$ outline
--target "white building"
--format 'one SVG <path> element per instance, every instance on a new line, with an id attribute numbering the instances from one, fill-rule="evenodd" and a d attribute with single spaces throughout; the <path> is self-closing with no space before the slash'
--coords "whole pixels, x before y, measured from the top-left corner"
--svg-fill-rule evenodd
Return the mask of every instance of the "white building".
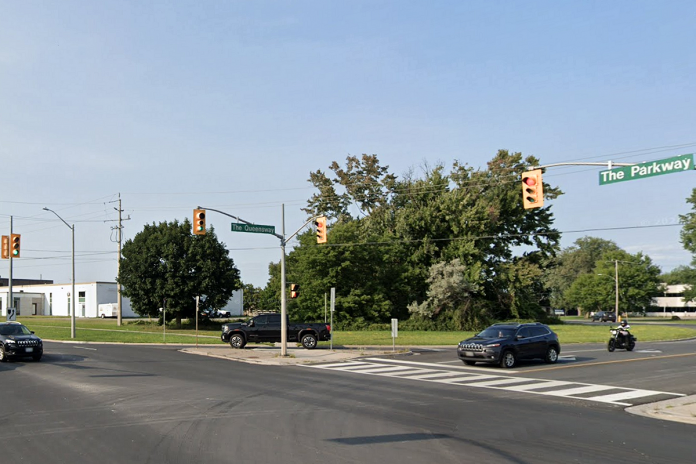
<path id="1" fill-rule="evenodd" d="M 656 311 L 646 313 L 648 316 L 665 317 L 670 317 L 674 315 L 684 318 L 696 318 L 696 302 L 684 302 L 684 293 L 688 286 L 681 284 L 679 285 L 663 285 L 664 295 L 653 299 L 653 306 L 660 309 Z"/>
<path id="2" fill-rule="evenodd" d="M 60 284 L 12 285 L 14 306 L 17 310 L 17 315 L 69 316 L 72 303 L 72 283 Z M 75 303 L 75 317 L 98 317 L 98 304 L 117 303 L 117 285 L 113 282 L 91 282 L 89 283 L 75 283 L 75 292 L 77 296 Z M 2 316 L 6 316 L 6 310 L 9 300 L 9 287 L 0 287 L 0 305 Z M 122 317 L 137 317 L 131 308 L 129 299 L 124 297 L 122 301 Z"/>
<path id="3" fill-rule="evenodd" d="M 65 284 L 48 284 L 12 285 L 14 306 L 17 310 L 17 315 L 70 316 L 72 283 Z M 117 284 L 113 282 L 91 282 L 89 283 L 75 283 L 75 291 L 77 298 L 75 305 L 75 317 L 99 317 L 98 309 L 100 304 L 117 304 Z M 243 316 L 243 294 L 242 289 L 234 292 L 228 303 L 223 309 L 230 312 L 234 316 Z M 9 287 L 0 287 L 0 316 L 6 317 L 9 298 Z M 132 309 L 128 298 L 122 297 L 122 317 L 139 317 Z"/>

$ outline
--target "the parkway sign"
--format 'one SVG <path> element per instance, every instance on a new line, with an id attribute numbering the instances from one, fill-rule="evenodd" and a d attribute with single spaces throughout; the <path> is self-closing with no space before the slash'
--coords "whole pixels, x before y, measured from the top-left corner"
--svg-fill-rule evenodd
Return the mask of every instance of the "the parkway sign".
<path id="1" fill-rule="evenodd" d="M 604 185 L 619 182 L 638 179 L 671 173 L 694 170 L 694 154 L 687 154 L 661 160 L 646 162 L 629 166 L 625 166 L 609 170 L 599 172 L 599 185 Z"/>

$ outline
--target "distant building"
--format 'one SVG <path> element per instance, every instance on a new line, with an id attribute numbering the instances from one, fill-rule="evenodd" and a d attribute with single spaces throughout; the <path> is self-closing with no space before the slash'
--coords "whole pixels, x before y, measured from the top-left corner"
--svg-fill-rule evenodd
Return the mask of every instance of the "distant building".
<path id="1" fill-rule="evenodd" d="M 71 299 L 72 284 L 55 284 L 51 281 L 40 281 L 28 279 L 13 279 L 13 294 L 14 306 L 17 310 L 17 315 L 69 316 L 72 303 Z M 77 296 L 75 303 L 75 317 L 99 318 L 99 305 L 117 303 L 117 284 L 112 282 L 75 283 L 75 292 Z M 232 316 L 241 316 L 243 312 L 243 294 L 242 289 L 234 292 L 227 305 L 220 310 L 229 311 Z M 6 317 L 9 298 L 9 287 L 6 279 L 0 279 L 0 316 Z M 122 297 L 122 317 L 139 317 L 132 309 L 128 298 Z"/>
<path id="2" fill-rule="evenodd" d="M 13 279 L 13 294 L 14 306 L 17 310 L 17 315 L 69 316 L 72 303 L 72 284 L 55 284 L 51 283 L 22 285 L 18 284 L 19 279 Z M 75 291 L 77 298 L 75 302 L 75 317 L 98 317 L 98 304 L 117 303 L 117 284 L 113 282 L 91 282 L 89 283 L 75 283 Z M 0 307 L 2 316 L 6 316 L 9 299 L 9 286 L 0 287 Z M 137 317 L 131 308 L 129 299 L 124 297 L 122 301 L 122 317 Z"/>
<path id="3" fill-rule="evenodd" d="M 646 314 L 652 316 L 669 316 L 676 315 L 680 317 L 696 317 L 696 302 L 684 302 L 684 293 L 689 286 L 684 284 L 674 285 L 669 285 L 663 284 L 663 295 L 653 299 L 653 310 Z"/>

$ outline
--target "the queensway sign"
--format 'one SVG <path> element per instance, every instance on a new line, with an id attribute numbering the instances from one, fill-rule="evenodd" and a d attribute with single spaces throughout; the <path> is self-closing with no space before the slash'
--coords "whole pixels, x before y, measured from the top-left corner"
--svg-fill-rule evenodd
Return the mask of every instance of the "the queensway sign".
<path id="1" fill-rule="evenodd" d="M 275 235 L 275 226 L 240 223 L 231 223 L 231 231 L 234 232 L 262 233 L 267 234 L 271 234 Z"/>
<path id="2" fill-rule="evenodd" d="M 604 185 L 619 182 L 638 179 L 671 173 L 694 170 L 694 154 L 687 154 L 660 160 L 642 163 L 630 166 L 626 166 L 599 172 L 599 185 Z"/>

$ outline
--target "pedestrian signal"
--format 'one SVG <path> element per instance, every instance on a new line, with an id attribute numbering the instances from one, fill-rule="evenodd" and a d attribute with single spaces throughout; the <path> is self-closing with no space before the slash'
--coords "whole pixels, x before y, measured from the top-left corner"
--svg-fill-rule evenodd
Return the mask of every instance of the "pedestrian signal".
<path id="1" fill-rule="evenodd" d="M 10 237 L 6 235 L 3 235 L 2 238 L 2 256 L 1 254 L 2 259 L 9 259 L 10 253 Z"/>
<path id="2" fill-rule="evenodd" d="M 300 284 L 292 284 L 290 285 L 291 293 L 291 298 L 293 299 L 298 297 L 299 295 Z"/>

